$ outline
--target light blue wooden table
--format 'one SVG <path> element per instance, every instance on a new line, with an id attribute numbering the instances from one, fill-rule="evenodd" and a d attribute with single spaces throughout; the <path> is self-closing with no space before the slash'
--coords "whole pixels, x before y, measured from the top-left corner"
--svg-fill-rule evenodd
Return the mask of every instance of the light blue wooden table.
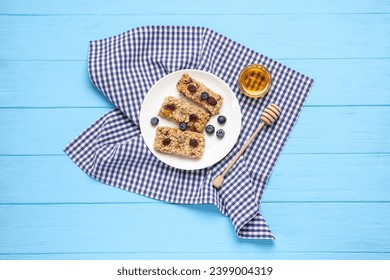
<path id="1" fill-rule="evenodd" d="M 346 1 L 325 0 L 315 1 L 297 0 L 257 1 L 253 0 L 217 1 L 200 0 L 86 1 L 23 1 L 1 0 L 0 8 L 0 259 L 390 259 L 390 1 L 384 0 L 370 1 L 366 0 Z M 141 25 L 198 25 L 205 26 L 314 78 L 315 84 L 298 122 L 275 168 L 265 192 L 261 210 L 276 237 L 275 241 L 240 240 L 236 236 L 230 221 L 212 205 L 187 206 L 164 203 L 104 185 L 88 177 L 62 152 L 62 148 L 84 129 L 112 107 L 92 85 L 87 74 L 87 49 L 89 40 L 108 37 Z"/>

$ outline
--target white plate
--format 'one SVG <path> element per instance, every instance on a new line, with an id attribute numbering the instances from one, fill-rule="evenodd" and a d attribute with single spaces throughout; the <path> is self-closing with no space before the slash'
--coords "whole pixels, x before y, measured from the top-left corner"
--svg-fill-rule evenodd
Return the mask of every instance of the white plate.
<path id="1" fill-rule="evenodd" d="M 237 140 L 241 129 L 241 113 L 239 105 L 234 93 L 225 82 L 218 77 L 210 73 L 199 70 L 181 70 L 169 74 L 162 78 L 151 87 L 144 100 L 141 108 L 140 117 L 140 123 L 141 133 L 147 146 L 154 155 L 163 162 L 173 167 L 188 170 L 195 170 L 208 167 L 216 163 L 225 157 L 233 147 Z M 212 116 L 208 124 L 212 124 L 215 128 L 215 131 L 222 128 L 225 132 L 225 136 L 221 139 L 216 136 L 216 133 L 210 135 L 204 132 L 206 143 L 204 152 L 201 159 L 191 159 L 162 153 L 158 152 L 153 149 L 156 127 L 151 125 L 150 120 L 153 116 L 160 119 L 158 126 L 163 126 L 178 127 L 178 125 L 159 116 L 158 113 L 165 97 L 172 96 L 185 99 L 179 95 L 175 85 L 184 73 L 187 73 L 198 81 L 203 83 L 209 88 L 223 96 L 224 102 L 219 113 L 227 118 L 226 124 L 220 125 L 217 120 L 218 115 Z"/>

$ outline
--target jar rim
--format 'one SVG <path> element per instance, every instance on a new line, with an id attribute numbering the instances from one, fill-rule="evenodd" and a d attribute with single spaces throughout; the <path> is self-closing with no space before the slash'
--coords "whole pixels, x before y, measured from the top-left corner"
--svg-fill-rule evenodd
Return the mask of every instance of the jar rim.
<path id="1" fill-rule="evenodd" d="M 272 75 L 268 68 L 261 64 L 250 64 L 246 66 L 240 71 L 238 78 L 238 84 L 241 92 L 245 95 L 252 98 L 261 98 L 265 96 L 270 90 L 272 85 Z M 241 81 L 241 78 L 244 72 L 253 68 L 257 68 L 262 70 L 264 74 L 268 76 L 269 80 L 268 84 L 259 92 L 260 93 L 255 95 L 248 92 L 243 85 Z"/>

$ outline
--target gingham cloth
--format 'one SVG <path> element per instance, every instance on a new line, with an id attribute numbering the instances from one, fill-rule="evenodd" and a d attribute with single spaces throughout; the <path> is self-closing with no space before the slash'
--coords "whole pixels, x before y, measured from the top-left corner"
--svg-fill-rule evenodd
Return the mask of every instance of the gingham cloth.
<path id="1" fill-rule="evenodd" d="M 297 119 L 314 80 L 223 36 L 207 28 L 182 26 L 146 26 L 133 29 L 117 36 L 90 42 L 89 48 L 88 67 L 90 77 L 95 86 L 117 107 L 103 116 L 65 147 L 65 151 L 74 162 L 89 175 L 102 182 L 122 189 L 167 202 L 189 204 L 215 204 L 221 212 L 230 218 L 239 237 L 258 239 L 275 239 L 259 210 L 259 206 L 264 188 L 280 153 Z M 230 153 L 218 163 L 208 168 L 194 171 L 186 171 L 173 168 L 161 162 L 149 151 L 140 134 L 139 120 L 141 104 L 147 92 L 159 79 L 172 72 L 181 69 L 199 69 L 215 74 L 227 83 L 236 95 L 242 110 L 242 129 L 238 141 Z M 254 63 L 264 64 L 271 72 L 273 77 L 272 89 L 263 99 L 251 99 L 240 93 L 237 83 L 238 72 L 245 66 Z M 265 127 L 229 172 L 222 187 L 217 190 L 212 185 L 212 180 L 224 170 L 259 124 L 261 111 L 270 103 L 278 104 L 282 112 L 277 122 L 271 127 Z"/>

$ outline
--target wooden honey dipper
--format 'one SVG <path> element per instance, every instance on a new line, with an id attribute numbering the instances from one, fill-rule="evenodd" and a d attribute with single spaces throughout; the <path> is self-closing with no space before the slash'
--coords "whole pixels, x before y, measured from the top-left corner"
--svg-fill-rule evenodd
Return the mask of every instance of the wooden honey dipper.
<path id="1" fill-rule="evenodd" d="M 261 122 L 257 129 L 256 130 L 247 141 L 243 146 L 241 149 L 229 164 L 222 174 L 215 178 L 212 183 L 215 188 L 218 188 L 223 184 L 224 178 L 235 163 L 254 139 L 264 126 L 265 125 L 270 125 L 274 123 L 278 118 L 281 112 L 280 108 L 275 104 L 269 104 L 264 110 L 261 115 Z"/>

